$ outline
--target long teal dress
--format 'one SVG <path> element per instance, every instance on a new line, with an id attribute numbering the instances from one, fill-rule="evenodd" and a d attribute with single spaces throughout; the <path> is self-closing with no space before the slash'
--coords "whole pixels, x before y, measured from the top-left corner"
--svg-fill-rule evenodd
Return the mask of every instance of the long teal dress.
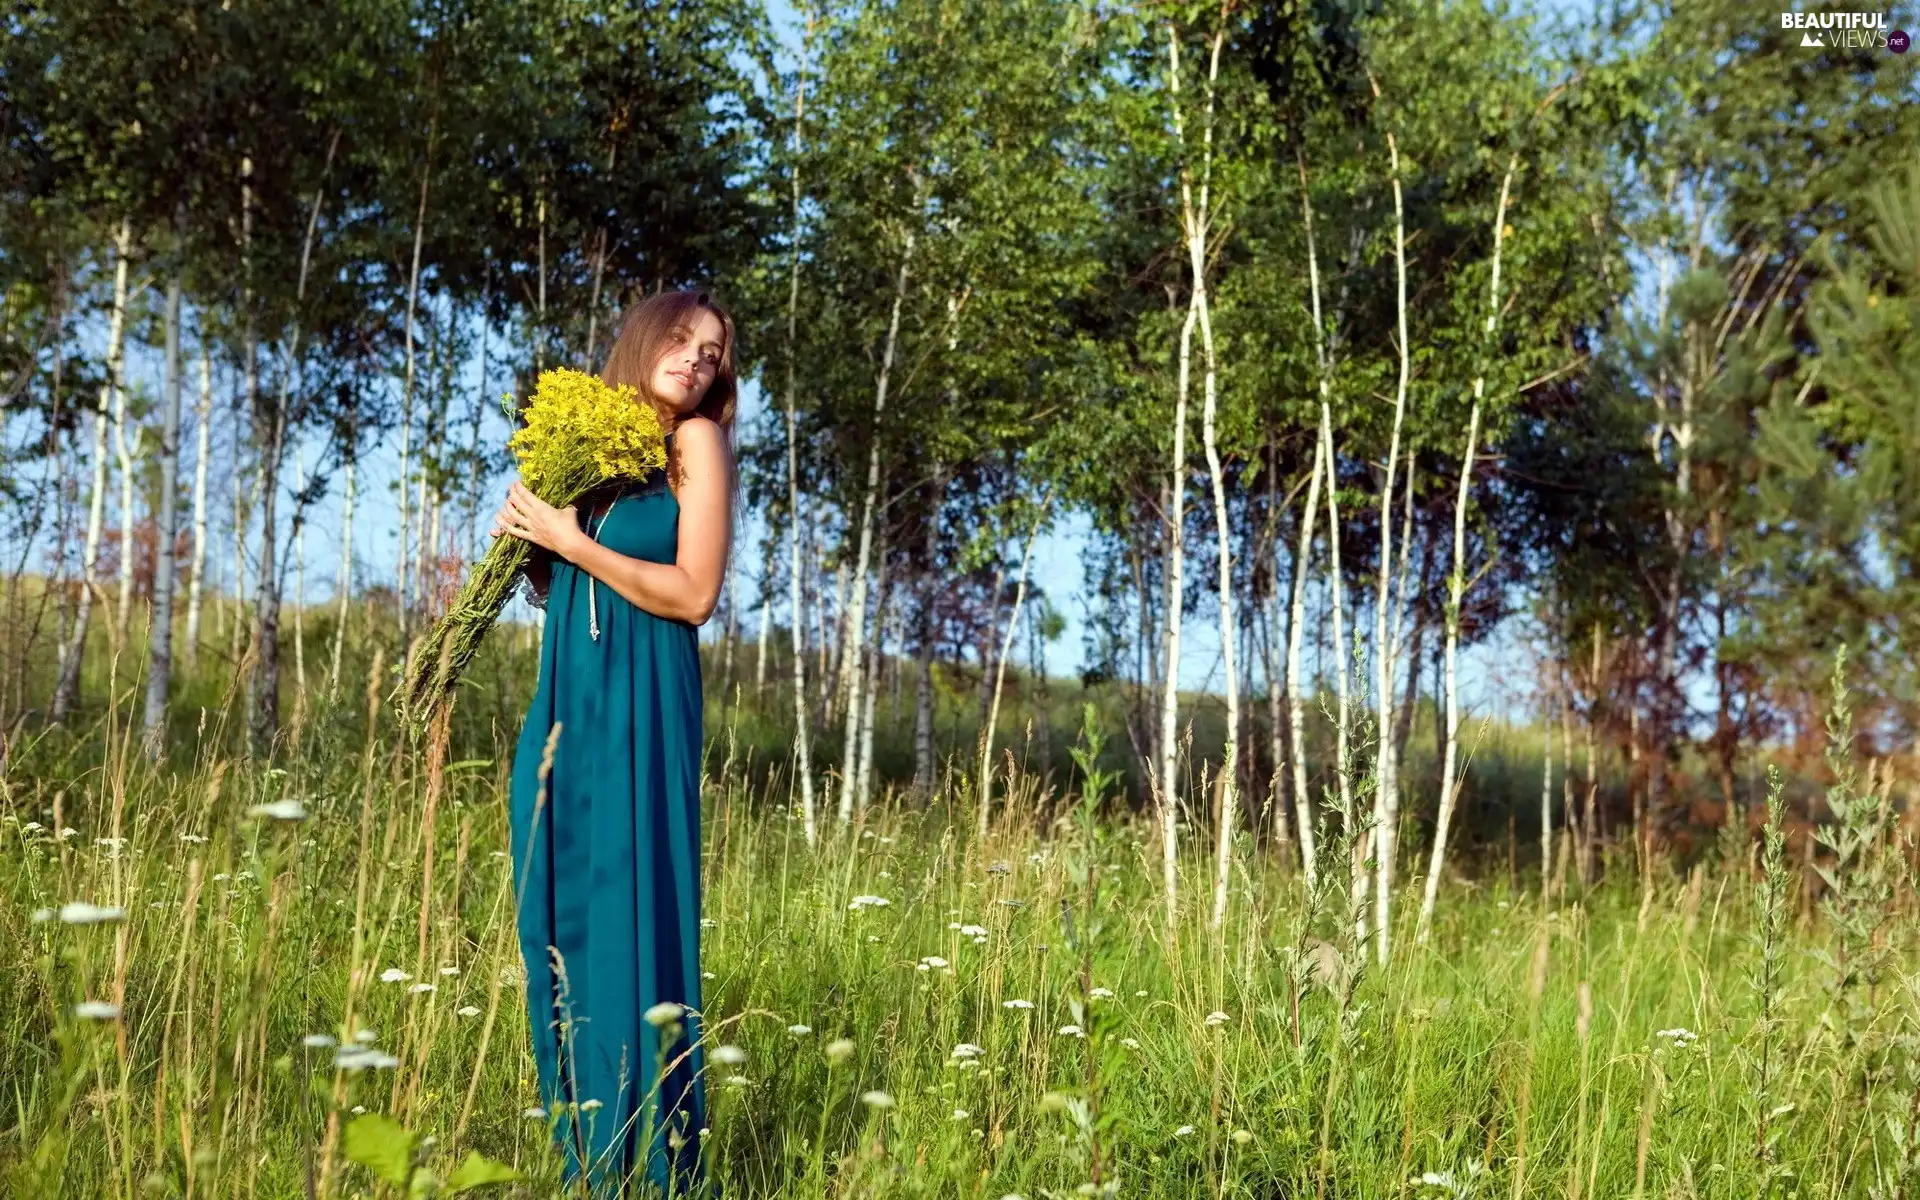
<path id="1" fill-rule="evenodd" d="M 518 896 L 518 922 L 540 1086 L 565 1154 L 568 1181 L 585 1176 L 595 1196 L 685 1192 L 701 1184 L 700 1143 L 706 1124 L 701 1052 L 686 1053 L 698 1037 L 701 996 L 698 944 L 700 912 L 699 789 L 702 746 L 702 684 L 694 626 L 645 612 L 567 563 L 555 563 L 548 594 L 538 686 L 516 748 L 512 775 L 510 817 Z M 580 510 L 585 529 L 607 548 L 645 561 L 674 562 L 680 507 L 658 473 L 651 482 Z M 656 1028 L 645 1016 L 662 1001 L 689 1009 L 678 1023 Z M 543 797 L 539 770 L 551 732 L 560 729 Z"/>

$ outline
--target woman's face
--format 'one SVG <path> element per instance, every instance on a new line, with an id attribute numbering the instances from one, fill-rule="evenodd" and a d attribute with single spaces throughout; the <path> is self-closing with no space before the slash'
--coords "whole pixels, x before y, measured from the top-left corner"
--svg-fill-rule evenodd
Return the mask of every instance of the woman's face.
<path id="1" fill-rule="evenodd" d="M 666 350 L 655 364 L 651 384 L 654 394 L 678 414 L 684 415 L 696 410 L 716 376 L 724 349 L 725 330 L 718 317 L 709 309 L 697 308 L 689 316 L 688 321 L 674 328 Z"/>

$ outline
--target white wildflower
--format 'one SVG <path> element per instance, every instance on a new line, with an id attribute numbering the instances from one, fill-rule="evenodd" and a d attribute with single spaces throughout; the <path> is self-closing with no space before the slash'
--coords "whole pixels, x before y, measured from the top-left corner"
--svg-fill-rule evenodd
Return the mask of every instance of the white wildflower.
<path id="1" fill-rule="evenodd" d="M 579 1108 L 581 1112 L 594 1112 L 603 1107 L 603 1101 L 596 1099 L 589 1099 L 580 1103 Z"/>
<path id="2" fill-rule="evenodd" d="M 1090 990 L 1089 994 L 1091 998 L 1100 999 L 1113 998 L 1115 993 L 1109 989 L 1104 987 L 1095 987 Z"/>
<path id="3" fill-rule="evenodd" d="M 204 844 L 209 841 L 209 837 L 188 832 L 183 832 L 179 834 L 179 840 L 192 844 Z"/>
<path id="4" fill-rule="evenodd" d="M 951 1120 L 965 1120 L 969 1118 L 970 1114 L 967 1110 L 956 1107 L 952 1112 Z"/>
<path id="5" fill-rule="evenodd" d="M 353 1034 L 353 1041 L 364 1044 L 369 1044 L 377 1040 L 378 1035 L 376 1030 L 362 1027 Z"/>
<path id="6" fill-rule="evenodd" d="M 1209 1027 L 1215 1027 L 1227 1023 L 1232 1019 L 1227 1013 L 1216 1010 L 1208 1014 L 1204 1020 L 1204 1024 Z"/>
<path id="7" fill-rule="evenodd" d="M 547 1110 L 542 1107 L 537 1106 L 528 1108 L 523 1111 L 523 1118 L 531 1120 L 545 1120 L 548 1115 Z"/>
<path id="8" fill-rule="evenodd" d="M 1003 1007 L 1009 1009 L 1025 1010 L 1032 1009 L 1034 1006 L 1031 1001 L 1024 999 L 1010 999 L 1003 1002 Z"/>
<path id="9" fill-rule="evenodd" d="M 878 1090 L 864 1092 L 861 1098 L 864 1103 L 877 1110 L 883 1110 L 893 1107 L 895 1103 L 894 1098 L 886 1092 Z"/>
<path id="10" fill-rule="evenodd" d="M 1141 1043 L 1137 1040 L 1131 1037 L 1124 1037 L 1120 1039 L 1120 1044 L 1128 1049 L 1137 1050 L 1141 1049 Z"/>
<path id="11" fill-rule="evenodd" d="M 1084 1037 L 1084 1031 L 1078 1024 L 1067 1024 L 1059 1028 L 1058 1034 L 1062 1036 L 1077 1037 Z"/>
<path id="12" fill-rule="evenodd" d="M 437 989 L 437 985 L 425 982 L 414 984 L 408 989 L 410 993 L 417 994 L 423 994 L 435 992 Z"/>
<path id="13" fill-rule="evenodd" d="M 669 1001 L 662 1001 L 648 1008 L 643 1014 L 643 1019 L 655 1028 L 661 1028 L 680 1020 L 685 1010 L 680 1004 Z"/>
<path id="14" fill-rule="evenodd" d="M 61 906 L 57 911 L 44 909 L 35 911 L 35 920 L 47 920 L 55 915 L 64 924 L 84 925 L 119 922 L 126 918 L 126 910 L 120 907 L 96 905 L 84 902 L 70 902 Z M 50 914 L 43 917 L 42 913 Z"/>
<path id="15" fill-rule="evenodd" d="M 874 895 L 861 895 L 853 898 L 848 906 L 849 910 L 858 911 L 867 908 L 880 908 L 890 906 L 890 901 L 886 898 Z"/>
<path id="16" fill-rule="evenodd" d="M 327 1034 L 311 1034 L 303 1037 L 302 1042 L 303 1047 L 311 1049 L 322 1049 L 333 1048 L 337 1043 L 335 1038 Z"/>
<path id="17" fill-rule="evenodd" d="M 456 1014 L 461 1017 L 468 1018 L 479 1015 L 482 1010 L 475 1006 L 471 1005 L 467 1005 L 461 1007 L 456 1010 Z"/>
<path id="18" fill-rule="evenodd" d="M 713 1061 L 717 1064 L 726 1065 L 740 1065 L 746 1061 L 747 1055 L 743 1049 L 734 1045 L 722 1045 L 715 1048 L 712 1054 Z"/>
<path id="19" fill-rule="evenodd" d="M 855 1049 L 855 1044 L 851 1039 L 841 1038 L 828 1043 L 825 1049 L 825 1054 L 830 1064 L 837 1065 L 852 1055 Z"/>
<path id="20" fill-rule="evenodd" d="M 360 1046 L 348 1047 L 343 1046 L 336 1049 L 334 1064 L 337 1070 L 356 1071 L 367 1069 L 392 1069 L 400 1064 L 396 1057 L 373 1048 Z"/>
<path id="21" fill-rule="evenodd" d="M 462 970 L 456 966 L 442 966 L 439 970 L 439 974 L 446 977 L 458 976 Z"/>
<path id="22" fill-rule="evenodd" d="M 308 811 L 298 799 L 283 799 L 253 806 L 248 809 L 247 816 L 283 821 L 303 821 L 308 815 Z"/>
<path id="23" fill-rule="evenodd" d="M 1183 1137 L 1192 1135 L 1195 1131 L 1195 1127 L 1191 1125 L 1182 1125 L 1175 1130 L 1173 1136 L 1178 1137 Z"/>
<path id="24" fill-rule="evenodd" d="M 954 1059 L 972 1059 L 984 1054 L 984 1049 L 976 1044 L 963 1042 L 956 1045 L 953 1049 L 950 1057 Z"/>
<path id="25" fill-rule="evenodd" d="M 117 1019 L 121 1013 L 118 1006 L 108 1002 L 98 1001 L 84 1001 L 74 1006 L 74 1015 L 83 1019 L 108 1021 Z"/>
<path id="26" fill-rule="evenodd" d="M 792 1035 L 798 1037 L 803 1037 L 812 1033 L 812 1029 L 809 1025 L 795 1023 L 788 1026 L 787 1031 Z"/>
<path id="27" fill-rule="evenodd" d="M 382 971 L 379 977 L 381 982 L 392 983 L 403 982 L 412 979 L 412 975 L 399 967 L 391 967 Z"/>

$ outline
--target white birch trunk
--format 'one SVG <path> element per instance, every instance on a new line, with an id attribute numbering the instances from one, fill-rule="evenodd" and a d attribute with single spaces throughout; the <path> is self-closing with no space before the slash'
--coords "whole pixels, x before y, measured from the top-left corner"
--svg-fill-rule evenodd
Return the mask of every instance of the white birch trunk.
<path id="1" fill-rule="evenodd" d="M 1301 187 L 1303 218 L 1307 239 L 1310 290 L 1320 415 L 1320 426 L 1316 457 L 1326 485 L 1329 547 L 1328 573 L 1336 690 L 1336 775 L 1343 832 L 1352 838 L 1356 819 L 1353 804 L 1350 741 L 1349 649 L 1345 642 L 1343 592 L 1339 543 L 1340 528 L 1337 501 L 1337 475 L 1331 419 L 1331 384 L 1332 354 L 1328 345 L 1322 311 L 1311 196 L 1303 155 L 1296 147 L 1296 165 Z M 1304 758 L 1296 766 L 1296 788 L 1303 794 L 1306 787 Z M 1297 626 L 1304 617 L 1301 593 L 1296 593 L 1293 623 Z M 1360 847 L 1355 840 L 1352 863 L 1357 874 Z M 1302 546 L 1310 545 L 1310 530 L 1303 532 Z M 1297 665 L 1290 670 L 1295 680 L 1300 675 Z M 1300 728 L 1296 703 L 1295 728 Z"/>
<path id="2" fill-rule="evenodd" d="M 907 231 L 898 270 L 887 335 L 877 378 L 857 555 L 852 576 L 852 595 L 846 611 L 846 634 L 841 653 L 841 687 L 844 734 L 838 815 L 842 824 L 848 823 L 853 815 L 856 786 L 855 771 L 863 680 L 859 667 L 865 635 L 865 613 L 875 510 L 880 482 L 880 442 L 893 362 L 896 354 L 901 311 L 908 286 L 911 262 L 916 242 L 914 230 Z"/>
<path id="3" fill-rule="evenodd" d="M 1495 213 L 1488 312 L 1483 330 L 1484 342 L 1480 369 L 1473 382 L 1469 424 L 1456 495 L 1453 559 L 1446 616 L 1444 663 L 1445 722 L 1441 796 L 1416 931 L 1416 942 L 1428 940 L 1451 827 L 1463 778 L 1459 764 L 1459 686 L 1457 660 L 1460 614 L 1468 583 L 1465 571 L 1465 524 L 1487 367 L 1498 325 L 1501 261 L 1508 201 L 1518 154 L 1510 157 Z"/>
<path id="4" fill-rule="evenodd" d="M 192 502 L 192 533 L 193 541 L 184 648 L 187 665 L 190 671 L 196 662 L 200 631 L 208 530 L 207 496 L 212 406 L 213 399 L 210 354 L 203 340 L 200 357 L 200 389 L 195 411 L 196 421 L 196 455 Z"/>
<path id="5" fill-rule="evenodd" d="M 113 300 L 109 322 L 106 364 L 107 372 L 93 417 L 92 474 L 87 531 L 82 554 L 82 584 L 70 641 L 66 647 L 61 671 L 50 708 L 53 722 L 64 721 L 77 703 L 87 634 L 94 597 L 99 588 L 98 561 L 103 536 L 108 474 L 107 461 L 109 416 L 121 383 L 122 359 L 128 292 L 128 260 L 131 249 L 130 220 L 123 218 L 115 234 L 114 248 L 115 266 Z"/>
<path id="6" fill-rule="evenodd" d="M 1324 464 L 1324 443 L 1316 437 L 1314 461 L 1305 506 L 1303 510 L 1289 601 L 1286 659 L 1286 707 L 1291 749 L 1291 765 L 1295 826 L 1298 830 L 1303 869 L 1310 889 L 1318 884 L 1317 831 L 1308 783 L 1305 744 L 1305 707 L 1302 685 L 1302 656 L 1306 586 Z"/>
<path id="7" fill-rule="evenodd" d="M 172 633 L 176 568 L 177 489 L 182 382 L 180 350 L 181 268 L 176 264 L 167 289 L 165 316 L 165 377 L 162 400 L 160 456 L 159 505 L 155 535 L 155 561 L 148 674 L 142 722 L 143 744 L 150 757 L 158 758 L 164 747 L 167 706 L 172 676 Z"/>
<path id="8" fill-rule="evenodd" d="M 1268 784 L 1268 801 L 1271 808 L 1276 857 L 1285 869 L 1291 865 L 1293 850 L 1286 796 L 1286 759 L 1284 649 L 1279 643 L 1284 613 L 1279 581 L 1280 538 L 1277 527 L 1279 514 L 1278 483 L 1277 452 L 1270 454 L 1266 536 L 1271 560 L 1265 595 L 1255 599 L 1255 610 L 1262 625 L 1259 649 L 1269 722 L 1269 756 L 1272 766 Z M 1296 575 L 1300 565 L 1297 559 L 1293 564 Z"/>
<path id="9" fill-rule="evenodd" d="M 113 434 L 118 472 L 119 492 L 120 546 L 115 627 L 122 640 L 130 628 L 135 548 L 134 537 L 135 525 L 134 467 L 143 450 L 144 429 L 136 429 L 130 441 L 127 434 L 126 387 L 116 386 L 113 407 Z"/>
<path id="10" fill-rule="evenodd" d="M 232 519 L 234 592 L 232 606 L 233 620 L 229 627 L 229 657 L 238 667 L 243 644 L 243 630 L 249 627 L 247 569 L 245 542 L 251 516 L 257 505 L 260 481 L 258 471 L 251 472 L 251 483 L 243 487 L 243 474 L 240 459 L 242 440 L 241 429 L 247 418 L 241 415 L 236 421 L 232 471 L 230 481 L 233 505 Z"/>
<path id="11" fill-rule="evenodd" d="M 416 317 L 426 208 L 431 170 L 423 168 L 416 212 L 404 330 L 405 359 L 399 456 L 399 560 L 398 621 L 403 645 L 408 641 L 411 612 L 411 515 L 408 493 L 416 372 Z M 541 273 L 543 319 L 544 315 L 544 268 Z M 402 651 L 410 658 L 409 647 Z"/>
<path id="12" fill-rule="evenodd" d="M 293 612 L 296 687 L 299 707 L 304 708 L 304 698 L 307 688 L 304 651 L 305 567 L 306 565 L 304 503 L 296 516 L 296 529 L 294 539 L 295 579 L 295 600 Z M 304 463 L 304 448 L 296 457 L 296 490 L 304 497 L 307 485 Z"/>
<path id="13" fill-rule="evenodd" d="M 1209 468 L 1218 538 L 1218 584 L 1220 632 L 1226 678 L 1226 730 L 1220 774 L 1220 809 L 1216 825 L 1216 857 L 1211 926 L 1217 930 L 1225 921 L 1232 857 L 1232 845 L 1239 805 L 1237 793 L 1240 714 L 1237 661 L 1236 602 L 1232 589 L 1232 554 L 1223 469 L 1216 440 L 1217 392 L 1217 364 L 1211 326 L 1205 255 L 1211 224 L 1211 156 L 1213 140 L 1214 99 L 1224 32 L 1218 28 L 1212 40 L 1202 134 L 1201 177 L 1196 201 L 1190 170 L 1183 165 L 1181 176 L 1182 223 L 1187 245 L 1192 292 L 1187 328 L 1183 332 L 1181 374 L 1181 404 L 1184 409 L 1191 329 L 1198 319 L 1204 362 L 1203 389 L 1203 444 Z M 1170 88 L 1173 94 L 1176 137 L 1184 150 L 1184 124 L 1178 103 L 1177 42 L 1170 27 Z"/>
<path id="14" fill-rule="evenodd" d="M 800 789 L 804 835 L 809 846 L 818 844 L 818 824 L 809 750 L 809 706 L 805 675 L 807 628 L 803 600 L 802 520 L 798 477 L 797 422 L 794 361 L 797 342 L 797 312 L 800 260 L 801 191 L 798 164 L 803 145 L 804 71 L 796 87 L 793 142 L 795 157 L 791 186 L 791 253 L 785 377 L 786 470 L 789 505 L 789 602 L 792 645 L 791 649 L 796 736 L 797 775 Z M 813 20 L 809 17 L 807 35 L 811 36 Z"/>
<path id="15" fill-rule="evenodd" d="M 1340 550 L 1340 522 L 1337 501 L 1337 476 L 1334 458 L 1329 388 L 1323 380 L 1321 399 L 1321 454 L 1326 472 L 1329 554 L 1329 599 L 1335 662 L 1337 780 L 1344 831 L 1353 837 L 1354 867 L 1358 869 L 1362 847 L 1355 827 L 1358 817 L 1354 805 L 1351 753 L 1351 647 L 1347 645 L 1344 624 L 1344 591 Z"/>
<path id="16" fill-rule="evenodd" d="M 1385 675 L 1388 681 L 1397 680 L 1402 653 L 1406 643 L 1406 614 L 1409 606 L 1411 533 L 1417 454 L 1410 449 L 1406 467 L 1400 541 L 1399 582 L 1388 618 Z M 1373 898 L 1376 923 L 1384 932 L 1388 926 L 1398 847 L 1399 810 L 1397 789 L 1393 809 L 1384 822 L 1383 853 L 1376 856 Z M 1397 723 L 1400 714 L 1411 713 L 1418 698 L 1414 693 L 1418 670 L 1417 662 L 1409 670 L 1409 689 L 1406 706 L 1397 711 L 1390 703 L 1386 710 Z M 1404 747 L 1397 727 L 1381 739 L 1394 756 L 1394 773 L 1397 782 Z"/>
<path id="17" fill-rule="evenodd" d="M 844 558 L 835 565 L 831 607 L 826 604 L 824 547 L 817 533 L 814 539 L 816 580 L 818 589 L 816 608 L 819 620 L 822 658 L 821 664 L 820 703 L 824 719 L 829 722 L 838 719 L 845 694 L 838 685 L 844 671 L 847 648 L 847 596 L 849 568 Z"/>
<path id="18" fill-rule="evenodd" d="M 768 637 L 772 613 L 771 599 L 769 595 L 764 597 L 760 607 L 757 639 L 755 682 L 754 694 L 757 699 L 764 692 L 767 658 Z"/>
<path id="19" fill-rule="evenodd" d="M 1031 554 L 1043 521 L 1047 501 L 1043 494 L 1040 513 L 1036 517 L 1027 539 L 1017 577 L 1015 595 L 1002 636 L 995 667 L 987 718 L 981 736 L 981 755 L 979 775 L 976 836 L 983 844 L 989 829 L 992 775 L 991 760 L 1006 665 L 1010 655 L 1026 590 Z"/>
<path id="20" fill-rule="evenodd" d="M 1166 586 L 1165 668 L 1160 725 L 1159 799 L 1162 842 L 1162 869 L 1167 936 L 1172 936 L 1177 918 L 1177 835 L 1178 793 L 1177 764 L 1178 668 L 1183 616 L 1184 521 L 1187 410 L 1191 371 L 1191 346 L 1203 296 L 1196 279 L 1179 337 L 1176 402 L 1168 503 L 1169 547 Z M 1167 77 L 1176 146 L 1185 153 L 1184 121 L 1180 105 L 1179 38 L 1172 20 L 1166 26 L 1169 51 Z M 1181 175 L 1183 195 L 1183 221 L 1189 221 L 1192 210 L 1190 172 L 1183 164 Z M 1192 231 L 1182 229 L 1190 242 Z"/>
<path id="21" fill-rule="evenodd" d="M 1477 379 L 1459 477 L 1454 518 L 1454 543 L 1444 635 L 1444 745 L 1441 775 L 1442 789 L 1416 930 L 1416 943 L 1425 943 L 1429 937 L 1452 821 L 1458 801 L 1459 689 L 1457 658 L 1461 606 L 1465 592 L 1465 521 L 1470 490 L 1471 469 L 1477 447 L 1482 379 Z"/>
<path id="22" fill-rule="evenodd" d="M 357 493 L 357 430 L 350 420 L 348 455 L 344 470 L 344 492 L 339 565 L 336 584 L 337 619 L 331 651 L 328 686 L 330 697 L 337 695 L 350 611 L 353 562 L 353 526 Z"/>
<path id="23" fill-rule="evenodd" d="M 878 671 L 886 640 L 886 610 L 890 600 L 885 544 L 883 539 L 876 566 L 874 634 L 865 652 L 863 667 L 863 702 L 860 717 L 860 738 L 856 779 L 856 812 L 863 813 L 871 801 L 871 772 Z"/>
<path id="24" fill-rule="evenodd" d="M 279 629 L 283 569 L 277 566 L 277 533 L 276 516 L 281 468 L 288 431 L 291 392 L 300 359 L 301 315 L 324 198 L 324 181 L 337 150 L 339 135 L 337 129 L 329 145 L 321 184 L 313 192 L 296 278 L 293 317 L 283 351 L 275 401 L 256 476 L 261 488 L 261 547 L 257 573 L 254 642 L 257 654 L 251 679 L 251 738 L 256 754 L 269 752 L 279 727 L 280 660 Z M 297 529 L 304 516 L 304 503 L 296 506 L 293 518 Z"/>
<path id="25" fill-rule="evenodd" d="M 1396 307 L 1399 370 L 1395 410 L 1380 508 L 1381 538 L 1375 608 L 1376 756 L 1375 827 L 1367 841 L 1374 842 L 1373 855 L 1380 863 L 1378 879 L 1381 890 L 1375 901 L 1375 949 L 1377 962 L 1384 966 L 1390 959 L 1390 897 L 1384 889 L 1390 877 L 1398 815 L 1397 760 L 1394 745 L 1389 589 L 1392 573 L 1391 509 L 1410 373 L 1407 316 L 1404 213 L 1397 144 L 1392 132 L 1386 133 L 1395 206 Z"/>

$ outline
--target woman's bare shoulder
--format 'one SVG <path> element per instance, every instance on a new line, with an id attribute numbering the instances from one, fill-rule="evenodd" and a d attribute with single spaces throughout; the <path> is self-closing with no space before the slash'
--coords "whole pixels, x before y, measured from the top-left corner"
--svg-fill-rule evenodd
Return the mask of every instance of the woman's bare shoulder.
<path id="1" fill-rule="evenodd" d="M 684 418 L 675 428 L 674 434 L 684 461 L 696 465 L 725 464 L 731 456 L 726 433 L 719 424 L 704 416 L 695 415 Z"/>

